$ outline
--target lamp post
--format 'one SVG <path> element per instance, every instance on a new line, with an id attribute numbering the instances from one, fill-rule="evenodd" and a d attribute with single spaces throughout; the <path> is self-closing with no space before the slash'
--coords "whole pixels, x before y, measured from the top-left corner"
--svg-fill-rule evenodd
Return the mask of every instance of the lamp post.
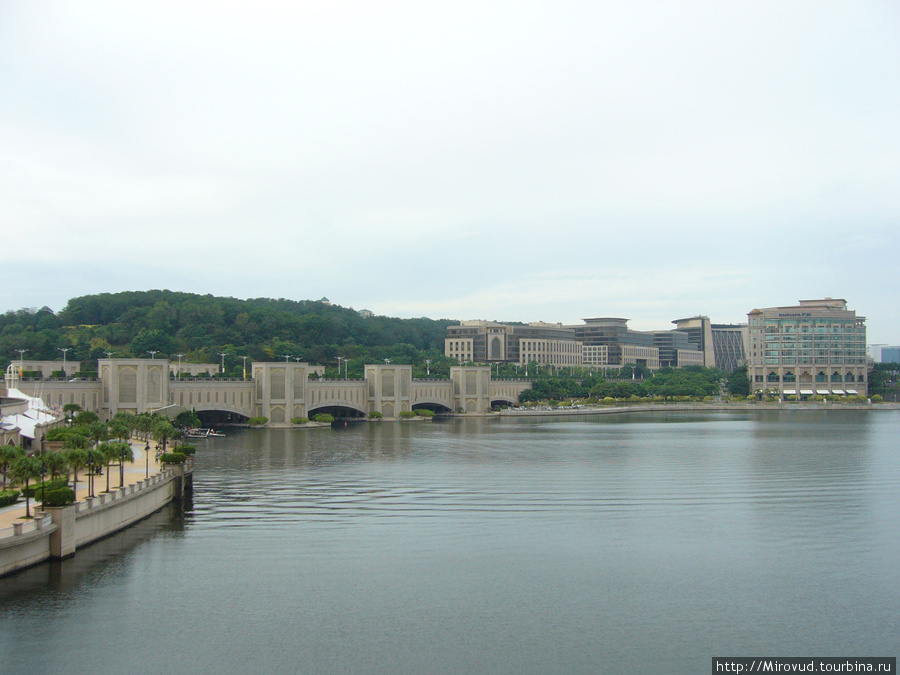
<path id="1" fill-rule="evenodd" d="M 388 365 L 391 363 L 391 359 L 389 358 L 385 358 L 384 361 L 385 364 Z"/>
<path id="2" fill-rule="evenodd" d="M 63 352 L 63 373 L 65 378 L 67 376 L 66 367 L 66 357 L 67 351 L 68 351 L 72 348 L 57 348 L 58 350 Z"/>
<path id="3" fill-rule="evenodd" d="M 180 380 L 181 358 L 186 355 L 184 353 L 175 354 L 178 358 L 178 365 L 177 369 L 176 380 Z"/>
<path id="4" fill-rule="evenodd" d="M 155 359 L 155 354 L 159 352 L 159 350 L 148 350 L 148 354 L 149 352 L 151 355 L 151 359 Z"/>
<path id="5" fill-rule="evenodd" d="M 226 353 L 218 353 L 221 357 L 221 371 L 223 375 L 225 372 L 225 359 Z"/>
<path id="6" fill-rule="evenodd" d="M 23 378 L 24 367 L 24 363 L 23 356 L 25 352 L 30 351 L 27 349 L 15 349 L 20 355 L 20 361 L 19 376 Z"/>
<path id="7" fill-rule="evenodd" d="M 113 354 L 116 352 L 111 351 L 107 351 L 105 352 L 104 352 L 107 356 L 108 359 L 111 359 Z"/>
<path id="8" fill-rule="evenodd" d="M 429 359 L 425 359 L 426 367 L 426 372 L 427 376 L 430 376 L 430 366 L 431 360 Z"/>
<path id="9" fill-rule="evenodd" d="M 338 366 L 338 378 L 340 379 L 341 362 L 345 360 L 342 356 L 337 356 Z"/>
<path id="10" fill-rule="evenodd" d="M 287 354 L 280 355 L 285 358 L 285 362 L 287 363 L 290 359 L 292 355 L 288 354 Z"/>
<path id="11" fill-rule="evenodd" d="M 243 362 L 243 379 L 246 379 L 246 360 L 249 356 L 242 356 L 239 358 L 242 358 Z"/>

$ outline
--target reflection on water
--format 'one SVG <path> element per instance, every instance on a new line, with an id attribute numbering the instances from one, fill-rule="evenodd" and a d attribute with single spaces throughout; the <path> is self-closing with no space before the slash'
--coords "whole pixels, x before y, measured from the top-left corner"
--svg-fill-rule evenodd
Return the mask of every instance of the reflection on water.
<path id="1" fill-rule="evenodd" d="M 62 668 L 71 656 L 81 670 L 146 669 L 180 672 L 260 670 L 267 672 L 705 672 L 713 655 L 755 654 L 828 655 L 891 655 L 897 652 L 896 607 L 900 599 L 897 435 L 900 419 L 896 413 L 763 411 L 750 414 L 656 414 L 359 424 L 343 429 L 249 430 L 199 443 L 193 505 L 167 508 L 138 526 L 78 553 L 75 558 L 0 580 L 0 660 L 37 671 Z M 111 634 L 128 646 L 112 653 L 94 646 Z"/>

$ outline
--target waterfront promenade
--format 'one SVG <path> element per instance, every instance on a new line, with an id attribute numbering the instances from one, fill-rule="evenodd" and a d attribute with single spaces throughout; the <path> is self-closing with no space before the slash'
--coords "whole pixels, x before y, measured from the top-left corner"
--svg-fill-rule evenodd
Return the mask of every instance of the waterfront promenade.
<path id="1" fill-rule="evenodd" d="M 131 443 L 134 454 L 135 460 L 125 465 L 124 486 L 133 485 L 147 476 L 147 466 L 145 456 L 146 442 L 132 439 Z M 24 497 L 20 496 L 19 501 L 12 505 L 0 509 L 0 536 L 15 524 L 25 522 L 26 505 Z M 76 501 L 83 501 L 89 496 L 89 489 L 87 473 L 86 469 L 81 469 L 79 473 L 76 495 Z M 120 471 L 117 465 L 110 466 L 109 483 L 112 490 L 119 488 Z M 160 467 L 155 457 L 156 453 L 152 444 L 149 459 L 149 476 L 154 476 L 160 472 Z M 104 466 L 104 475 L 94 477 L 94 494 L 99 496 L 106 488 L 106 478 Z M 40 511 L 40 500 L 31 499 L 31 510 L 33 516 L 35 510 Z"/>

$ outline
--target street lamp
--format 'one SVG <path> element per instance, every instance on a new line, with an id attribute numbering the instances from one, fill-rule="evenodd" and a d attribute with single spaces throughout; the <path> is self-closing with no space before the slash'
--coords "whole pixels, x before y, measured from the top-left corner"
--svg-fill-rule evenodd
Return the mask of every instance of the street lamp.
<path id="1" fill-rule="evenodd" d="M 293 355 L 287 354 L 280 355 L 285 358 L 285 362 L 287 363 L 292 356 Z"/>
<path id="2" fill-rule="evenodd" d="M 184 353 L 175 354 L 178 358 L 178 363 L 177 374 L 176 379 L 180 381 L 181 358 L 186 355 Z"/>
<path id="3" fill-rule="evenodd" d="M 67 376 L 66 367 L 66 353 L 72 348 L 57 348 L 58 350 L 63 352 L 63 358 L 64 362 L 63 367 L 63 371 L 64 377 Z"/>
<path id="4" fill-rule="evenodd" d="M 385 358 L 384 361 L 385 364 L 387 365 L 391 363 L 391 359 L 389 358 Z"/>
<path id="5" fill-rule="evenodd" d="M 159 353 L 159 350 L 148 350 L 148 352 L 146 352 L 151 354 L 151 359 L 154 359 L 156 353 Z"/>
<path id="6" fill-rule="evenodd" d="M 223 375 L 225 372 L 225 359 L 226 353 L 217 353 L 222 357 L 221 360 L 221 371 Z"/>
<path id="7" fill-rule="evenodd" d="M 15 349 L 20 355 L 20 363 L 19 376 L 23 378 L 24 367 L 23 356 L 25 352 L 30 351 L 27 349 Z"/>
<path id="8" fill-rule="evenodd" d="M 431 360 L 429 359 L 425 359 L 427 375 L 430 376 L 430 366 Z"/>
<path id="9" fill-rule="evenodd" d="M 337 355 L 338 367 L 338 378 L 340 378 L 341 362 L 346 360 L 342 357 Z"/>
<path id="10" fill-rule="evenodd" d="M 243 363 L 243 379 L 246 379 L 246 360 L 249 356 L 240 356 L 241 359 L 242 357 Z"/>
<path id="11" fill-rule="evenodd" d="M 103 352 L 107 355 L 108 359 L 111 359 L 113 354 L 116 352 L 110 351 L 105 351 L 107 352 Z"/>

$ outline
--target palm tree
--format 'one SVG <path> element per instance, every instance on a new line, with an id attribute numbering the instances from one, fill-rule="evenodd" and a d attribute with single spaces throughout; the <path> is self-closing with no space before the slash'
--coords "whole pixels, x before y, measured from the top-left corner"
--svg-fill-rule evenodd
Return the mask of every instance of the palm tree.
<path id="1" fill-rule="evenodd" d="M 41 476 L 43 469 L 43 464 L 39 458 L 27 456 L 23 456 L 17 458 L 12 465 L 11 475 L 16 482 L 20 483 L 24 483 L 24 490 L 26 498 L 26 518 L 31 518 L 30 505 L 30 493 L 28 489 L 30 481 Z"/>
<path id="2" fill-rule="evenodd" d="M 97 446 L 100 442 L 108 439 L 108 428 L 106 424 L 98 420 L 90 423 L 86 428 L 94 446 Z"/>
<path id="3" fill-rule="evenodd" d="M 130 443 L 123 441 L 114 441 L 107 444 L 109 448 L 109 455 L 118 461 L 120 470 L 120 487 L 124 487 L 124 466 L 125 462 L 134 462 L 134 453 Z"/>
<path id="4" fill-rule="evenodd" d="M 88 457 L 85 448 L 74 447 L 72 448 L 64 449 L 64 451 L 69 468 L 73 471 L 73 491 L 77 492 L 77 484 L 78 480 L 77 471 L 88 466 Z"/>
<path id="5" fill-rule="evenodd" d="M 94 484 L 94 477 L 96 474 L 97 470 L 105 460 L 105 455 L 96 448 L 90 448 L 85 451 L 86 463 L 89 470 L 89 497 L 95 497 Z"/>
<path id="6" fill-rule="evenodd" d="M 141 414 L 134 417 L 134 428 L 138 431 L 141 438 L 146 441 L 148 440 L 152 427 L 153 419 L 147 414 Z"/>
<path id="7" fill-rule="evenodd" d="M 170 423 L 168 419 L 160 418 L 154 422 L 151 430 L 153 438 L 161 445 L 163 454 L 165 454 L 167 441 L 175 435 L 176 430 L 174 426 Z"/>
<path id="8" fill-rule="evenodd" d="M 41 458 L 44 463 L 45 469 L 49 471 L 51 475 L 51 480 L 55 479 L 65 471 L 68 477 L 68 464 L 65 455 L 61 452 L 50 451 L 42 454 Z"/>
<path id="9" fill-rule="evenodd" d="M 97 446 L 97 451 L 101 454 L 102 460 L 106 465 L 106 488 L 105 492 L 110 492 L 110 478 L 109 476 L 111 463 L 116 459 L 116 450 L 113 446 L 118 442 L 104 442 Z"/>
<path id="10" fill-rule="evenodd" d="M 5 490 L 7 486 L 7 474 L 10 468 L 16 459 L 24 455 L 24 451 L 11 443 L 6 445 L 0 446 L 0 470 L 2 470 L 3 476 L 3 490 Z"/>

